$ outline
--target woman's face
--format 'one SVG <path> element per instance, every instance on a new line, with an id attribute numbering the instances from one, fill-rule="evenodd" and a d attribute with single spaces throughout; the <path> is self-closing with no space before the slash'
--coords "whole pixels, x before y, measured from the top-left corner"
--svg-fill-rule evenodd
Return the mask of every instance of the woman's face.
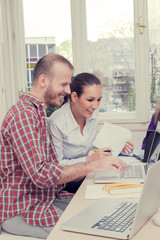
<path id="1" fill-rule="evenodd" d="M 99 107 L 101 100 L 102 96 L 101 85 L 97 85 L 96 84 L 89 86 L 85 86 L 83 92 L 83 94 L 79 97 L 81 98 L 76 97 L 75 104 L 75 108 L 78 114 L 79 115 L 80 115 L 87 118 L 87 117 L 91 117 L 94 111 Z"/>

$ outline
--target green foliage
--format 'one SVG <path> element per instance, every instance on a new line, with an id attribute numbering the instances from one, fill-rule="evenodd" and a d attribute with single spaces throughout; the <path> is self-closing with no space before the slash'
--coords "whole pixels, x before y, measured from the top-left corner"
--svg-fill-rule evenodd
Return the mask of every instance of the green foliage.
<path id="1" fill-rule="evenodd" d="M 128 107 L 129 111 L 135 111 L 136 109 L 136 101 L 135 92 L 135 88 L 129 87 L 128 96 Z"/>
<path id="2" fill-rule="evenodd" d="M 66 40 L 61 43 L 60 44 L 60 45 L 56 47 L 56 53 L 57 53 L 67 58 L 71 63 L 73 62 L 72 55 L 72 44 L 71 40 Z"/>
<path id="3" fill-rule="evenodd" d="M 46 111 L 47 115 L 48 118 L 57 108 L 58 110 L 58 107 L 53 107 L 49 106 Z"/>
<path id="4" fill-rule="evenodd" d="M 150 97 L 151 101 L 151 109 L 155 109 L 158 97 L 158 95 L 156 93 L 156 79 L 157 81 L 156 77 L 154 77 L 152 78 L 151 89 L 151 93 Z"/>

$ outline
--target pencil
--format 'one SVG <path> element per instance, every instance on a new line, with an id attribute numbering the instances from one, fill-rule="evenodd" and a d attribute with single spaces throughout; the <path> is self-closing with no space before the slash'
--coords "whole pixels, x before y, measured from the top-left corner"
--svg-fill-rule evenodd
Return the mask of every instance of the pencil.
<path id="1" fill-rule="evenodd" d="M 99 150 L 97 149 L 92 149 L 92 151 L 96 152 L 97 151 Z M 104 152 L 111 152 L 111 150 L 104 150 Z"/>

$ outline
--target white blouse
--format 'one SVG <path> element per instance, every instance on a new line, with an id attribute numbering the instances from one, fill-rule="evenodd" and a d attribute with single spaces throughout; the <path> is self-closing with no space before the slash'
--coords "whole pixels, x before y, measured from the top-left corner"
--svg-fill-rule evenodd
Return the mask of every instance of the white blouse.
<path id="1" fill-rule="evenodd" d="M 93 147 L 93 142 L 96 136 L 98 124 L 98 110 L 94 111 L 92 117 L 86 119 L 86 123 L 84 128 L 83 131 L 83 136 L 80 131 L 80 127 L 75 120 L 70 108 L 70 102 L 69 102 L 65 104 L 60 108 L 54 112 L 52 114 L 49 118 L 49 123 L 51 130 L 52 136 L 53 134 L 54 143 L 57 154 L 58 159 L 62 166 L 63 165 L 71 165 L 82 162 L 85 162 L 86 157 Z"/>

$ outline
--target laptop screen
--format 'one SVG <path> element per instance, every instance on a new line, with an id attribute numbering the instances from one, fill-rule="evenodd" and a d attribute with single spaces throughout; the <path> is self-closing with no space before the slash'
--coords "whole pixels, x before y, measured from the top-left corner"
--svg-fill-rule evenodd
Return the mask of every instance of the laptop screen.
<path id="1" fill-rule="evenodd" d="M 160 142 L 160 133 L 158 129 L 154 130 L 147 131 L 146 139 L 146 143 L 145 147 L 144 156 L 143 162 L 149 162 L 149 161 L 157 147 Z"/>

